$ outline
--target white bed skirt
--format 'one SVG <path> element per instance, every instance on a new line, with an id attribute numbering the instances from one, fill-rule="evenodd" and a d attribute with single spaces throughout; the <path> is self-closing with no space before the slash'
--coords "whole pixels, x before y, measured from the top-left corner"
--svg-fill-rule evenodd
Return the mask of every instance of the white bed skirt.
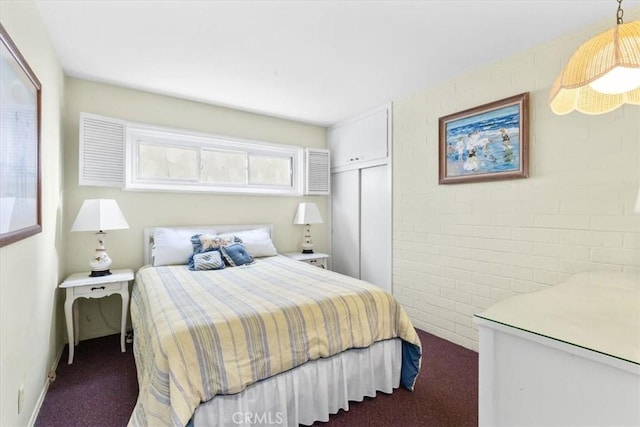
<path id="1" fill-rule="evenodd" d="M 222 395 L 202 404 L 197 408 L 193 419 L 195 427 L 206 426 L 292 426 L 300 424 L 309 425 L 316 421 L 328 422 L 330 414 L 335 414 L 341 409 L 349 410 L 349 401 L 362 401 L 365 396 L 375 397 L 377 391 L 388 393 L 399 387 L 402 361 L 402 342 L 399 338 L 375 343 L 369 348 L 346 351 L 330 358 L 309 362 L 297 368 L 264 380 L 249 387 L 242 392 L 234 395 Z"/>

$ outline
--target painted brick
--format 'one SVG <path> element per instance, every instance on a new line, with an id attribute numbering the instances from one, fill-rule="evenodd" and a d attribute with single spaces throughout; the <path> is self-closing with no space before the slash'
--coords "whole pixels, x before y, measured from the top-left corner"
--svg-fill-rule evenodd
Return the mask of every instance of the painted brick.
<path id="1" fill-rule="evenodd" d="M 518 267 L 511 265 L 503 265 L 495 264 L 491 266 L 490 274 L 492 274 L 500 276 L 514 279 L 531 280 L 533 276 L 533 270 L 529 268 Z"/>
<path id="2" fill-rule="evenodd" d="M 462 315 L 466 315 L 467 316 L 472 317 L 476 314 L 480 313 L 484 310 L 469 304 L 456 303 L 456 312 Z"/>
<path id="3" fill-rule="evenodd" d="M 458 246 L 458 247 L 447 246 L 443 246 L 441 249 L 441 255 L 456 258 L 460 258 L 464 260 L 472 258 L 473 251 L 468 248 Z"/>
<path id="4" fill-rule="evenodd" d="M 473 322 L 473 317 L 456 313 L 453 314 L 454 320 L 453 318 L 454 323 L 472 328 L 474 327 Z"/>
<path id="5" fill-rule="evenodd" d="M 559 258 L 564 258 L 580 260 L 589 260 L 589 247 L 580 246 L 555 244 L 536 243 L 534 247 L 534 253 L 537 255 Z"/>
<path id="6" fill-rule="evenodd" d="M 446 298 L 450 299 L 456 302 L 459 302 L 467 304 L 472 304 L 472 297 L 469 293 L 454 291 L 445 288 L 442 292 L 442 296 Z"/>
<path id="7" fill-rule="evenodd" d="M 455 289 L 455 285 L 456 281 L 455 278 L 450 277 L 445 275 L 442 276 L 438 275 L 429 275 L 429 282 L 444 289 Z"/>
<path id="8" fill-rule="evenodd" d="M 479 273 L 473 273 L 472 282 L 487 288 L 499 288 L 505 290 L 511 289 L 511 279 L 498 276 Z"/>
<path id="9" fill-rule="evenodd" d="M 589 229 L 590 217 L 587 215 L 536 215 L 535 220 L 535 225 L 539 227 L 544 227 L 560 229 L 580 229 L 582 230 Z"/>
<path id="10" fill-rule="evenodd" d="M 445 234 L 457 236 L 467 236 L 472 235 L 473 230 L 471 226 L 467 226 L 448 224 L 444 224 L 442 227 L 442 233 Z"/>
<path id="11" fill-rule="evenodd" d="M 473 339 L 477 337 L 477 331 L 470 327 L 459 324 L 455 324 L 455 331 L 456 333 L 461 335 L 470 339 Z"/>
<path id="12" fill-rule="evenodd" d="M 640 252 L 636 250 L 613 249 L 607 248 L 591 248 L 591 260 L 595 262 L 599 262 L 611 264 L 638 265 L 640 264 Z"/>
<path id="13" fill-rule="evenodd" d="M 593 230 L 604 231 L 612 231 L 627 232 L 631 231 L 636 232 L 640 229 L 640 215 L 630 216 L 606 216 L 591 216 L 591 224 L 590 228 Z"/>
<path id="14" fill-rule="evenodd" d="M 623 266 L 622 272 L 623 274 L 631 279 L 637 280 L 638 277 L 640 277 L 640 266 Z"/>
<path id="15" fill-rule="evenodd" d="M 467 260 L 461 261 L 460 259 L 456 258 L 445 257 L 444 260 L 445 266 L 453 268 L 458 268 L 474 272 L 476 271 L 481 272 L 487 273 L 491 273 L 492 265 L 486 262 L 481 262 L 473 260 Z"/>
<path id="16" fill-rule="evenodd" d="M 514 280 L 512 284 L 512 288 L 514 292 L 519 293 L 527 293 L 539 291 L 548 288 L 548 286 L 532 281 Z"/>
<path id="17" fill-rule="evenodd" d="M 455 280 L 470 281 L 474 273 L 472 271 L 464 270 L 457 268 L 442 267 L 442 273 L 445 277 L 449 278 L 455 282 Z"/>
<path id="18" fill-rule="evenodd" d="M 623 237 L 623 247 L 626 249 L 632 250 L 636 250 L 640 251 L 640 233 L 626 233 Z"/>
<path id="19" fill-rule="evenodd" d="M 561 230 L 559 236 L 560 243 L 593 247 L 598 247 L 623 248 L 623 233 L 592 231 Z"/>
<path id="20" fill-rule="evenodd" d="M 456 301 L 453 301 L 446 298 L 437 296 L 429 295 L 428 300 L 426 297 L 424 302 L 425 302 L 431 305 L 450 310 L 454 310 L 455 309 Z"/>
<path id="21" fill-rule="evenodd" d="M 495 288 L 491 288 L 490 291 L 490 298 L 495 301 L 500 301 L 513 296 L 517 295 L 517 293 L 512 291 L 501 289 Z"/>
<path id="22" fill-rule="evenodd" d="M 518 241 L 512 240 L 491 240 L 487 246 L 490 249 L 494 251 L 505 252 L 509 252 L 517 254 L 534 254 L 534 245 L 529 242 Z"/>
<path id="23" fill-rule="evenodd" d="M 461 236 L 456 238 L 455 243 L 456 241 L 456 246 L 463 248 L 474 248 L 479 249 L 486 248 L 490 245 L 493 240 L 489 239 L 478 238 L 472 237 Z"/>
<path id="24" fill-rule="evenodd" d="M 582 200 L 578 201 L 574 200 L 572 201 L 565 201 L 561 202 L 561 213 L 573 215 L 580 214 L 603 215 L 620 215 L 624 214 L 624 201 L 622 200 L 609 201 L 608 203 L 595 203 L 591 200 Z"/>
<path id="25" fill-rule="evenodd" d="M 488 297 L 490 296 L 490 288 L 478 284 L 467 282 L 462 282 L 458 281 L 456 284 L 456 290 L 467 294 Z"/>
<path id="26" fill-rule="evenodd" d="M 513 238 L 515 241 L 542 242 L 557 242 L 559 239 L 559 230 L 540 228 L 524 228 L 516 228 L 512 230 Z"/>
<path id="27" fill-rule="evenodd" d="M 557 214 L 561 211 L 560 207 L 561 205 L 559 201 L 555 200 L 541 201 L 536 201 L 529 200 L 523 201 L 512 206 L 511 212 L 518 215 L 527 214 Z"/>
<path id="28" fill-rule="evenodd" d="M 544 285 L 554 285 L 558 284 L 567 279 L 570 276 L 556 271 L 534 270 L 534 282 Z"/>
<path id="29" fill-rule="evenodd" d="M 472 305 L 477 308 L 484 310 L 490 307 L 495 301 L 488 297 L 474 296 L 472 298 Z"/>
<path id="30" fill-rule="evenodd" d="M 573 51 L 587 39 L 610 26 L 601 23 L 562 37 L 394 102 L 393 156 L 393 268 L 394 292 L 410 306 L 408 312 L 416 327 L 469 348 L 478 349 L 477 330 L 472 317 L 494 303 L 514 295 L 536 291 L 556 285 L 576 273 L 595 270 L 615 271 L 630 275 L 640 273 L 640 215 L 632 213 L 639 178 L 640 156 L 637 106 L 627 106 L 601 116 L 589 116 L 577 113 L 558 117 L 549 110 L 547 97 L 551 85 Z M 526 179 L 452 185 L 438 185 L 438 117 L 526 91 L 530 91 L 530 177 Z"/>
<path id="31" fill-rule="evenodd" d="M 503 227 L 481 226 L 473 226 L 473 236 L 475 237 L 497 239 L 502 239 L 507 240 L 512 238 L 512 229 L 509 227 Z"/>
<path id="32" fill-rule="evenodd" d="M 560 265 L 560 272 L 570 275 L 591 271 L 595 270 L 599 270 L 617 272 L 622 272 L 622 266 L 617 264 L 607 264 L 591 262 L 577 261 L 565 260 L 561 260 Z"/>
<path id="33" fill-rule="evenodd" d="M 404 310 L 408 313 L 409 309 L 413 308 L 413 301 L 411 298 L 396 294 L 395 297 L 399 303 L 400 304 L 402 305 Z M 394 293 L 395 295 L 395 290 Z"/>

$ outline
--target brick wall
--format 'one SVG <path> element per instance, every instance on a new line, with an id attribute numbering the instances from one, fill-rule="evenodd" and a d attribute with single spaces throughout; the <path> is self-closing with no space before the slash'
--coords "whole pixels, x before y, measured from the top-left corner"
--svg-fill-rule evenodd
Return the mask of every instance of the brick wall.
<path id="1" fill-rule="evenodd" d="M 473 316 L 496 302 L 516 294 L 537 291 L 556 284 L 576 273 L 594 270 L 613 270 L 632 276 L 640 274 L 640 214 L 632 213 L 640 179 L 640 106 L 626 106 L 605 115 L 588 116 L 575 112 L 565 116 L 555 116 L 548 107 L 548 95 L 553 81 L 576 48 L 592 36 L 609 28 L 611 20 L 544 44 L 470 74 L 459 77 L 393 104 L 393 291 L 417 327 L 477 351 L 477 330 L 472 321 Z M 443 116 L 527 91 L 530 95 L 530 177 L 526 179 L 468 184 L 438 185 L 438 119 Z M 640 9 L 626 14 L 625 21 L 639 18 Z"/>

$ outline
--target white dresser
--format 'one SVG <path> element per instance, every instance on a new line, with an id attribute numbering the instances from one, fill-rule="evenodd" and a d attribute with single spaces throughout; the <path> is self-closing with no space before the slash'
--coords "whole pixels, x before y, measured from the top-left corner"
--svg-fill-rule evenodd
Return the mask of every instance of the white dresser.
<path id="1" fill-rule="evenodd" d="M 474 317 L 479 329 L 479 426 L 640 426 L 640 281 L 626 279 L 615 273 L 597 272 L 579 274 L 558 285 L 543 291 L 513 297 L 500 302 Z"/>

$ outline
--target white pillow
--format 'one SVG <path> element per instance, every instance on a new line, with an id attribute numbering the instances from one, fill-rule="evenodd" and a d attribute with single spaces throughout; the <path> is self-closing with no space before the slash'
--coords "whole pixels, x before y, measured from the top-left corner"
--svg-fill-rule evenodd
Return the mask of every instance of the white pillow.
<path id="1" fill-rule="evenodd" d="M 274 256 L 278 254 L 277 250 L 274 245 L 270 237 L 269 229 L 265 227 L 251 230 L 239 231 L 231 233 L 226 233 L 220 236 L 235 236 L 241 239 L 243 244 L 251 256 L 256 257 Z"/>
<path id="2" fill-rule="evenodd" d="M 202 233 L 211 234 L 215 234 L 215 230 L 207 229 L 160 228 L 156 228 L 154 232 L 153 261 L 153 266 L 174 265 L 183 265 L 188 264 L 189 258 L 193 251 L 191 236 Z"/>

